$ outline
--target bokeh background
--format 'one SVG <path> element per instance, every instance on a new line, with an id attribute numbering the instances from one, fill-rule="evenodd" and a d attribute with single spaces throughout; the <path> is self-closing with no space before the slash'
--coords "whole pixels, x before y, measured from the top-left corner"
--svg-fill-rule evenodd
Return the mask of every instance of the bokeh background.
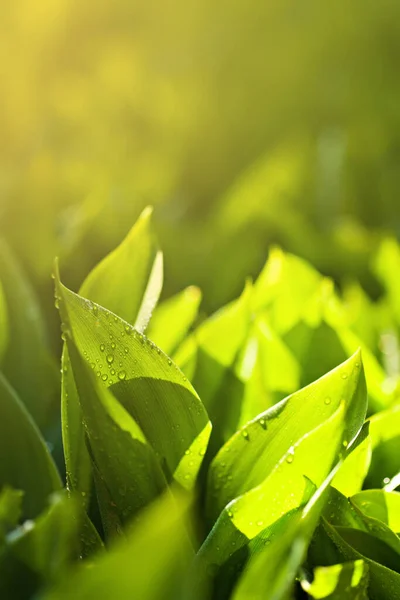
<path id="1" fill-rule="evenodd" d="M 57 320 L 52 298 L 50 275 L 55 254 L 60 256 L 65 281 L 75 290 L 94 263 L 121 240 L 146 204 L 155 206 L 155 223 L 166 258 L 166 296 L 194 282 L 204 291 L 204 311 L 211 311 L 240 292 L 246 276 L 258 274 L 272 242 L 310 260 L 322 272 L 338 280 L 357 277 L 372 295 L 380 293 L 370 268 L 371 257 L 384 234 L 400 232 L 399 192 L 400 188 L 400 3 L 396 0 L 338 0 L 334 2 L 279 0 L 166 0 L 160 3 L 153 0 L 5 0 L 0 7 L 0 231 L 15 251 L 39 293 L 50 323 Z"/>

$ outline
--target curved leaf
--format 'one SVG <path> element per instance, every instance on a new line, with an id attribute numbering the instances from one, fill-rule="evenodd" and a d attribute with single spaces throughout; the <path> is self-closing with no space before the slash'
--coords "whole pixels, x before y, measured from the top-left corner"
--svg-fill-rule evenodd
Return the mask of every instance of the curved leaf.
<path id="1" fill-rule="evenodd" d="M 263 600 L 267 597 L 271 600 L 288 600 L 293 587 L 296 574 L 304 558 L 306 551 L 323 509 L 326 502 L 330 483 L 342 464 L 339 462 L 320 487 L 314 494 L 302 511 L 300 518 L 291 519 L 278 536 L 270 541 L 271 543 L 263 546 L 261 551 L 249 562 L 235 589 L 232 600 Z"/>
<path id="2" fill-rule="evenodd" d="M 104 529 L 108 536 L 120 531 L 120 527 L 136 514 L 138 510 L 150 503 L 167 485 L 156 456 L 140 428 L 119 402 L 114 397 L 110 390 L 100 383 L 95 375 L 77 351 L 72 340 L 68 339 L 67 344 L 77 386 L 87 439 L 95 473 L 95 480 Z"/>
<path id="3" fill-rule="evenodd" d="M 187 489 L 193 488 L 207 445 L 211 427 L 207 414 L 198 396 L 186 378 L 162 351 L 125 321 L 102 307 L 89 301 L 70 291 L 57 280 L 57 287 L 60 300 L 60 310 L 67 337 L 71 335 L 77 348 L 93 369 L 102 385 L 108 387 L 124 408 L 134 418 L 162 465 L 168 481 L 174 480 Z"/>
<path id="4" fill-rule="evenodd" d="M 345 528 L 339 529 L 331 525 L 324 519 L 322 523 L 323 530 L 338 552 L 341 559 L 347 561 L 363 559 L 368 566 L 370 575 L 369 588 L 369 594 L 371 598 L 376 598 L 377 600 L 389 598 L 392 600 L 396 600 L 400 599 L 400 574 L 370 558 L 366 557 L 363 553 L 356 549 L 340 534 L 341 531 L 345 537 L 347 532 Z M 364 536 L 364 543 L 366 541 Z"/>
<path id="5" fill-rule="evenodd" d="M 382 490 L 365 490 L 358 493 L 351 498 L 352 504 L 358 507 L 365 515 L 373 518 L 387 525 L 393 532 L 400 533 L 400 493 L 396 492 L 389 492 Z"/>
<path id="6" fill-rule="evenodd" d="M 298 440 L 334 414 L 343 399 L 345 403 L 346 419 L 346 429 L 343 435 L 345 445 L 353 439 L 361 427 L 366 411 L 366 391 L 360 354 L 356 353 L 353 357 L 314 383 L 285 399 L 249 423 L 225 444 L 214 459 L 209 470 L 207 497 L 207 515 L 212 522 L 229 502 L 261 483 L 267 475 Z"/>
<path id="7" fill-rule="evenodd" d="M 298 441 L 282 458 L 261 484 L 229 503 L 224 509 L 199 552 L 200 565 L 207 571 L 211 565 L 219 567 L 225 563 L 234 563 L 233 554 L 238 561 L 247 555 L 242 551 L 249 544 L 249 540 L 253 540 L 255 549 L 260 544 L 269 544 L 277 529 L 285 516 L 288 518 L 307 503 L 316 489 L 324 482 L 338 456 L 338 451 L 342 449 L 341 443 L 344 426 L 344 402 L 330 418 Z M 319 460 L 314 460 L 317 453 Z"/>
<path id="8" fill-rule="evenodd" d="M 104 258 L 89 274 L 80 289 L 80 295 L 93 301 L 105 307 L 133 325 L 141 332 L 145 329 L 161 292 L 163 277 L 162 257 L 151 224 L 152 209 L 148 207 L 142 213 L 139 218 L 126 237 L 118 247 Z"/>
<path id="9" fill-rule="evenodd" d="M 104 306 L 130 323 L 143 329 L 147 324 L 161 291 L 163 277 L 162 268 L 162 259 L 151 225 L 151 208 L 146 208 L 123 242 L 97 265 L 87 277 L 80 290 L 81 295 Z M 64 348 L 62 362 L 62 411 L 63 439 L 68 488 L 78 490 L 89 498 L 89 493 L 92 477 L 89 457 L 86 448 L 78 396 L 73 374 L 69 367 L 68 349 Z"/>

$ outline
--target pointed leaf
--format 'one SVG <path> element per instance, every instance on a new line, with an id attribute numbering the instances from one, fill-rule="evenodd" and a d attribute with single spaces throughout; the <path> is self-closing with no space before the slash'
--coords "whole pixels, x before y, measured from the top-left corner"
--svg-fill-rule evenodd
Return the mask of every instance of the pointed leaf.
<path id="1" fill-rule="evenodd" d="M 82 298 L 57 281 L 61 315 L 65 329 L 69 331 L 79 352 L 94 370 L 100 383 L 107 387 L 136 422 L 163 466 L 164 473 L 169 481 L 174 479 L 187 489 L 193 488 L 207 445 L 211 427 L 205 410 L 195 391 L 182 373 L 162 351 L 125 321 L 100 306 Z"/>
<path id="2" fill-rule="evenodd" d="M 144 211 L 123 242 L 94 268 L 83 283 L 80 291 L 81 295 L 102 305 L 122 318 L 132 324 L 136 323 L 139 328 L 145 328 L 160 294 L 162 285 L 162 258 L 151 225 L 151 208 Z M 63 439 L 68 485 L 70 489 L 77 489 L 89 499 L 89 493 L 91 482 L 91 474 L 90 461 L 86 448 L 77 390 L 72 372 L 69 368 L 68 352 L 64 349 L 62 361 L 62 409 Z"/>
<path id="3" fill-rule="evenodd" d="M 80 289 L 80 295 L 101 305 L 135 326 L 138 330 L 143 331 L 146 327 L 161 291 L 163 277 L 162 256 L 158 249 L 158 245 L 151 226 L 151 218 L 152 210 L 149 206 L 143 212 L 127 236 L 119 246 L 102 260 L 90 273 Z"/>
<path id="4" fill-rule="evenodd" d="M 314 492 L 325 480 L 338 456 L 344 428 L 344 404 L 342 404 L 330 418 L 298 441 L 265 478 L 261 484 L 229 503 L 224 509 L 199 552 L 202 567 L 207 573 L 211 565 L 220 567 L 225 563 L 234 563 L 234 553 L 237 561 L 243 560 L 244 550 L 250 540 L 257 542 L 258 537 L 263 544 L 269 544 L 276 533 L 276 526 L 286 514 L 287 517 L 308 502 Z M 225 573 L 223 579 L 232 578 L 231 573 Z M 317 453 L 319 456 L 318 461 L 314 460 Z M 236 577 L 236 569 L 232 576 Z"/>
<path id="5" fill-rule="evenodd" d="M 291 596 L 296 574 L 304 558 L 306 551 L 327 499 L 329 486 L 341 464 L 340 461 L 321 486 L 314 494 L 302 511 L 300 518 L 292 519 L 279 535 L 275 538 L 250 560 L 232 596 L 232 600 L 263 600 L 267 597 L 271 600 L 288 600 Z"/>
<path id="6" fill-rule="evenodd" d="M 365 416 L 366 408 L 366 391 L 360 355 L 356 353 L 353 357 L 317 381 L 282 401 L 249 423 L 223 446 L 211 464 L 209 472 L 207 498 L 207 513 L 210 520 L 215 520 L 219 514 L 230 501 L 260 484 L 266 476 L 297 441 L 332 415 L 344 399 L 346 414 L 346 429 L 343 440 L 345 444 L 349 442 L 357 435 Z"/>

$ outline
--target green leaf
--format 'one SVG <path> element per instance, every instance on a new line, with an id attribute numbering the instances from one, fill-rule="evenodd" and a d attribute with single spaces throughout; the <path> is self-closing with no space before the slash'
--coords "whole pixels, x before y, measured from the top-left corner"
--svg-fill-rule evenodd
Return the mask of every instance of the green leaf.
<path id="1" fill-rule="evenodd" d="M 384 392 L 385 386 L 386 376 L 382 367 L 374 355 L 365 344 L 361 342 L 357 335 L 348 329 L 338 326 L 335 330 L 342 345 L 346 353 L 349 355 L 361 347 L 362 353 L 368 392 L 370 407 L 373 411 L 379 411 L 388 406 L 392 401 L 393 394 Z"/>
<path id="2" fill-rule="evenodd" d="M 208 571 L 210 565 L 219 566 L 229 562 L 233 563 L 233 552 L 239 561 L 244 555 L 243 550 L 251 539 L 258 545 L 255 538 L 259 537 L 262 544 L 268 544 L 276 534 L 276 527 L 284 515 L 288 516 L 307 503 L 313 493 L 325 480 L 338 456 L 338 451 L 342 448 L 341 444 L 344 425 L 345 408 L 343 403 L 333 415 L 314 430 L 299 440 L 282 458 L 261 484 L 229 503 L 222 512 L 199 553 L 204 568 Z M 230 575 L 225 573 L 224 580 Z M 318 453 L 318 460 L 314 459 Z"/>
<path id="3" fill-rule="evenodd" d="M 279 248 L 272 248 L 267 262 L 255 284 L 252 304 L 255 311 L 268 309 L 268 314 L 271 324 L 275 331 L 283 334 L 288 331 L 300 321 L 308 311 L 309 304 L 314 295 L 319 291 L 322 278 L 320 274 L 307 262 L 295 256 L 284 252 Z"/>
<path id="4" fill-rule="evenodd" d="M 105 387 L 110 386 L 110 390 L 139 427 L 158 458 L 168 481 L 174 480 L 187 489 L 193 488 L 206 450 L 211 428 L 206 411 L 192 386 L 171 360 L 162 351 L 125 321 L 102 307 L 89 301 L 70 291 L 57 280 L 57 287 L 60 300 L 60 310 L 67 338 L 71 336 L 79 352 L 96 373 L 99 382 Z M 80 384 L 74 371 L 77 388 Z"/>
<path id="5" fill-rule="evenodd" d="M 348 538 L 348 530 L 345 528 L 337 528 L 331 525 L 326 520 L 322 520 L 322 529 L 326 536 L 327 543 L 331 542 L 338 553 L 339 560 L 348 561 L 363 559 L 368 566 L 370 575 L 369 586 L 369 596 L 378 600 L 384 600 L 389 597 L 392 600 L 398 600 L 400 597 L 400 574 L 364 555 L 364 551 L 362 552 L 358 549 L 353 548 Z M 362 541 L 358 541 L 363 547 L 366 543 L 370 548 L 371 546 L 368 534 L 365 534 Z M 374 542 L 371 547 L 374 547 Z"/>
<path id="6" fill-rule="evenodd" d="M 333 481 L 332 485 L 346 496 L 351 496 L 361 490 L 368 471 L 371 459 L 371 439 L 368 434 L 363 441 L 357 447 L 346 459 L 337 475 Z"/>
<path id="7" fill-rule="evenodd" d="M 318 599 L 341 600 L 368 600 L 368 596 L 367 592 L 369 577 L 367 564 L 362 560 L 355 561 L 326 567 L 319 567 L 315 569 L 313 581 L 309 582 L 305 580 L 302 581 L 302 586 L 305 592 L 312 598 Z"/>
<path id="8" fill-rule="evenodd" d="M 304 508 L 286 515 L 290 519 L 280 519 L 273 525 L 271 534 L 267 544 L 261 543 L 261 550 L 252 557 L 239 581 L 233 596 L 233 600 L 263 600 L 267 597 L 276 600 L 288 600 L 291 596 L 295 576 L 304 558 L 305 554 L 322 512 L 329 498 L 331 483 L 343 464 L 343 459 L 341 459 L 322 484 L 315 492 Z M 346 451 L 347 456 L 363 441 L 366 433 L 363 427 L 355 442 Z"/>
<path id="9" fill-rule="evenodd" d="M 314 494 L 300 514 L 291 520 L 280 530 L 280 534 L 271 540 L 269 544 L 263 546 L 262 550 L 250 560 L 235 589 L 232 600 L 263 600 L 267 597 L 271 600 L 289 600 L 294 583 L 295 576 L 304 558 L 307 548 L 327 499 L 329 486 L 341 464 L 340 461 L 320 487 Z"/>
<path id="10" fill-rule="evenodd" d="M 244 424 L 280 400 L 286 395 L 298 389 L 300 384 L 300 365 L 285 344 L 272 330 L 265 317 L 258 317 L 254 323 L 249 336 L 241 351 L 235 367 L 235 371 L 239 380 L 243 382 L 245 387 L 240 409 L 240 417 L 236 425 L 236 429 Z"/>
<path id="11" fill-rule="evenodd" d="M 155 309 L 147 331 L 147 336 L 159 347 L 167 354 L 172 356 L 175 351 L 186 335 L 196 318 L 201 300 L 201 292 L 199 288 L 190 286 L 178 294 L 161 303 Z"/>
<path id="12" fill-rule="evenodd" d="M 353 535 L 354 539 L 357 540 L 358 533 L 351 534 L 350 531 L 360 531 L 370 536 L 367 540 L 372 536 L 376 541 L 369 541 L 373 552 L 374 545 L 380 545 L 385 551 L 386 545 L 392 552 L 400 554 L 400 541 L 393 531 L 382 522 L 364 513 L 351 499 L 349 500 L 342 495 L 334 488 L 331 488 L 330 495 L 324 515 L 328 522 L 336 527 L 346 529 L 348 536 Z M 370 554 L 369 558 L 374 558 Z"/>
<path id="13" fill-rule="evenodd" d="M 25 492 L 23 503 L 23 512 L 26 518 L 32 518 L 41 512 L 46 505 L 49 494 L 61 487 L 59 475 L 45 443 L 35 423 L 5 378 L 0 373 L 0 486 L 9 485 Z"/>
<path id="14" fill-rule="evenodd" d="M 210 450 L 212 455 L 237 427 L 244 387 L 234 371 L 234 366 L 250 328 L 250 313 L 251 287 L 247 285 L 241 297 L 223 308 L 201 324 L 185 342 L 175 356 L 176 361 L 186 375 L 190 379 L 202 400 L 213 424 L 213 433 Z"/>
<path id="15" fill-rule="evenodd" d="M 59 379 L 58 371 L 50 356 L 47 344 L 45 328 L 37 299 L 31 286 L 11 252 L 4 241 L 0 240 L 0 276 L 7 308 L 8 320 L 8 339 L 7 348 L 2 360 L 2 370 L 18 394 L 39 427 L 43 430 L 49 423 L 57 406 L 55 401 L 58 393 Z"/>
<path id="16" fill-rule="evenodd" d="M 366 480 L 366 486 L 379 488 L 400 471 L 400 404 L 397 404 L 386 410 L 373 415 L 370 419 L 370 431 L 372 446 L 372 450 L 371 465 Z"/>
<path id="17" fill-rule="evenodd" d="M 356 506 L 366 515 L 384 523 L 394 532 L 400 533 L 400 493 L 396 492 L 389 492 L 382 490 L 364 490 L 351 497 L 352 504 Z"/>
<path id="18" fill-rule="evenodd" d="M 162 258 L 151 225 L 151 208 L 144 211 L 123 242 L 94 268 L 83 283 L 80 291 L 81 295 L 102 305 L 139 329 L 143 329 L 147 324 L 161 291 L 163 274 L 162 269 Z M 73 374 L 69 367 L 69 356 L 64 347 L 62 362 L 62 413 L 63 439 L 68 485 L 69 489 L 81 491 L 88 500 L 92 478 L 89 458 L 85 442 L 78 396 Z"/>
<path id="19" fill-rule="evenodd" d="M 43 600 L 93 600 L 108 600 L 112 598 L 120 600 L 179 600 L 183 591 L 190 561 L 193 555 L 185 530 L 187 503 L 180 498 L 175 501 L 167 494 L 156 502 L 143 513 L 141 521 L 127 531 L 125 540 L 120 539 L 111 550 L 94 561 L 89 569 L 82 568 L 66 579 L 44 596 Z"/>
<path id="20" fill-rule="evenodd" d="M 380 247 L 375 260 L 374 269 L 376 274 L 385 287 L 390 305 L 397 322 L 400 323 L 400 283 L 397 276 L 400 266 L 400 248 L 398 242 L 393 238 L 386 238 L 382 243 Z"/>
<path id="21" fill-rule="evenodd" d="M 209 470 L 207 497 L 207 514 L 210 521 L 214 521 L 226 505 L 234 499 L 260 484 L 296 442 L 335 413 L 343 399 L 345 403 L 346 421 L 346 428 L 342 442 L 348 443 L 356 436 L 362 424 L 366 410 L 366 390 L 360 354 L 356 353 L 353 357 L 314 383 L 285 399 L 249 423 L 225 444 L 214 459 Z"/>
<path id="22" fill-rule="evenodd" d="M 154 232 L 152 231 L 151 220 L 152 209 L 148 207 L 143 212 L 127 236 L 119 246 L 102 260 L 90 273 L 80 289 L 80 295 L 101 305 L 130 323 L 138 330 L 142 332 L 146 328 L 161 291 L 163 279 L 163 263 Z"/>
<path id="23" fill-rule="evenodd" d="M 78 556 L 79 550 L 78 528 L 79 524 L 79 512 L 78 503 L 64 494 L 54 494 L 51 498 L 50 506 L 35 520 L 26 521 L 19 527 L 7 535 L 5 547 L 0 555 L 0 594 L 2 598 L 28 599 L 43 586 L 52 584 L 65 574 L 67 569 Z"/>
<path id="24" fill-rule="evenodd" d="M 94 468 L 97 494 L 104 527 L 107 537 L 120 531 L 122 525 L 130 519 L 142 508 L 151 502 L 166 487 L 166 482 L 154 451 L 149 445 L 141 429 L 120 403 L 114 397 L 110 390 L 100 383 L 95 375 L 74 346 L 72 340 L 68 339 L 67 343 L 77 385 L 87 439 Z"/>

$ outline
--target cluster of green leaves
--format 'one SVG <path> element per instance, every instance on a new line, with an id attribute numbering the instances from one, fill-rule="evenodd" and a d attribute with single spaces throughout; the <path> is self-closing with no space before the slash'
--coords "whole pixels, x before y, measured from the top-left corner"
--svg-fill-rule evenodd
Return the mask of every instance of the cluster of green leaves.
<path id="1" fill-rule="evenodd" d="M 0 349 L 2 372 L 0 379 L 0 596 L 11 600 L 106 599 L 256 600 L 297 598 L 400 599 L 400 493 L 400 427 L 398 330 L 400 325 L 399 247 L 390 240 L 382 247 L 375 266 L 387 293 L 375 304 L 354 283 L 339 294 L 332 283 L 300 259 L 274 247 L 256 283 L 248 282 L 241 296 L 209 318 L 199 318 L 200 291 L 193 286 L 158 304 L 163 282 L 163 259 L 151 226 L 151 211 L 146 209 L 122 244 L 92 270 L 77 295 L 63 284 L 55 265 L 55 293 L 62 324 L 61 415 L 66 474 L 65 488 L 49 447 L 49 421 L 54 410 L 47 393 L 56 380 L 35 298 L 7 247 L 0 247 Z"/>

